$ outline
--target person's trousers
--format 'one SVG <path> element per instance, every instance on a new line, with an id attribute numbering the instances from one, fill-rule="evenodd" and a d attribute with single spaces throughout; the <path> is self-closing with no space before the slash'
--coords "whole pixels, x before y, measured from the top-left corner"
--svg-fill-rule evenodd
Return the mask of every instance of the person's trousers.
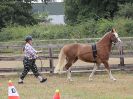
<path id="1" fill-rule="evenodd" d="M 20 76 L 21 80 L 22 78 L 22 81 L 31 69 L 32 71 L 36 78 L 37 77 L 41 75 L 39 73 L 37 67 L 35 63 L 36 59 L 32 59 L 24 58 L 23 62 L 24 68 L 24 69 L 21 75 Z"/>

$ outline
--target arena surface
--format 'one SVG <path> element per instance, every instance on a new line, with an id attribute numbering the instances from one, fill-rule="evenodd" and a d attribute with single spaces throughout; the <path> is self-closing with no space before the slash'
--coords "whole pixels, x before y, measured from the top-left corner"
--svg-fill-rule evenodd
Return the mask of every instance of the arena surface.
<path id="1" fill-rule="evenodd" d="M 21 99 L 52 99 L 53 96 L 56 89 L 59 89 L 61 94 L 61 99 L 133 99 L 133 74 L 129 74 L 124 72 L 113 72 L 114 77 L 118 78 L 116 82 L 112 81 L 109 79 L 107 74 L 101 74 L 95 75 L 94 80 L 90 82 L 88 78 L 89 77 L 89 73 L 79 73 L 73 74 L 73 77 L 74 81 L 72 82 L 68 82 L 66 79 L 66 75 L 52 75 L 48 74 L 42 75 L 45 76 L 49 79 L 48 80 L 46 83 L 40 84 L 37 79 L 32 76 L 31 75 L 26 77 L 25 82 L 23 85 L 19 85 L 17 84 L 18 78 L 18 76 L 0 76 L 0 83 L 2 83 L 2 86 L 0 86 L 0 95 L 1 99 L 6 99 L 8 98 L 7 94 L 8 90 L 8 80 L 12 80 L 19 94 Z"/>

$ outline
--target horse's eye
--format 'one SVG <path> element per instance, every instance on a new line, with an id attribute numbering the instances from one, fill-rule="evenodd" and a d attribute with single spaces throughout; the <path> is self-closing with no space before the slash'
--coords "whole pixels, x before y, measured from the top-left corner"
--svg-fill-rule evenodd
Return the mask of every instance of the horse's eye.
<path id="1" fill-rule="evenodd" d="M 114 37 L 115 37 L 114 33 L 113 36 Z"/>

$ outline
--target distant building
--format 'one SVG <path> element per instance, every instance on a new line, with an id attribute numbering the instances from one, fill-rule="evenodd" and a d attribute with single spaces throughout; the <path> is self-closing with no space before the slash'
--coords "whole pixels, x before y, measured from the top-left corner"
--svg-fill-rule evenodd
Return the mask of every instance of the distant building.
<path id="1" fill-rule="evenodd" d="M 64 21 L 64 5 L 63 0 L 51 0 L 47 5 L 43 3 L 41 3 L 41 1 L 41 0 L 40 1 L 40 3 L 38 0 L 38 2 L 34 2 L 33 5 L 33 12 L 39 13 L 38 12 L 40 13 L 45 12 L 47 12 L 49 16 L 47 17 L 51 19 L 50 23 L 51 22 L 53 24 L 65 24 Z"/>

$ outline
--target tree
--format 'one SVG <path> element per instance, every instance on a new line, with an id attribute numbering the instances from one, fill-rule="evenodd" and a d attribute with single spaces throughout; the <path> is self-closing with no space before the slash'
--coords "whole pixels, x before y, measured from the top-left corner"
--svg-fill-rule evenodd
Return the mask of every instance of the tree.
<path id="1" fill-rule="evenodd" d="M 88 20 L 89 18 L 93 18 L 97 20 L 99 19 L 97 18 L 100 18 L 113 19 L 113 18 L 115 14 L 118 10 L 118 0 L 65 0 L 65 11 L 66 23 L 69 24 L 80 23 L 80 22 Z"/>
<path id="2" fill-rule="evenodd" d="M 8 25 L 13 24 L 17 24 L 22 25 L 24 26 L 28 24 L 28 25 L 32 25 L 37 23 L 37 21 L 33 18 L 32 14 L 32 10 L 31 1 L 35 1 L 33 0 L 0 0 L 0 28 L 5 27 Z"/>
<path id="3" fill-rule="evenodd" d="M 125 3 L 127 4 L 122 5 L 124 4 L 118 5 L 120 6 L 120 10 L 118 12 L 118 16 L 128 18 L 132 18 L 133 20 L 133 4 L 129 3 Z"/>
<path id="4" fill-rule="evenodd" d="M 77 19 L 79 11 L 78 4 L 75 2 L 78 0 L 65 0 L 65 20 L 67 24 L 73 24 L 77 22 Z"/>

